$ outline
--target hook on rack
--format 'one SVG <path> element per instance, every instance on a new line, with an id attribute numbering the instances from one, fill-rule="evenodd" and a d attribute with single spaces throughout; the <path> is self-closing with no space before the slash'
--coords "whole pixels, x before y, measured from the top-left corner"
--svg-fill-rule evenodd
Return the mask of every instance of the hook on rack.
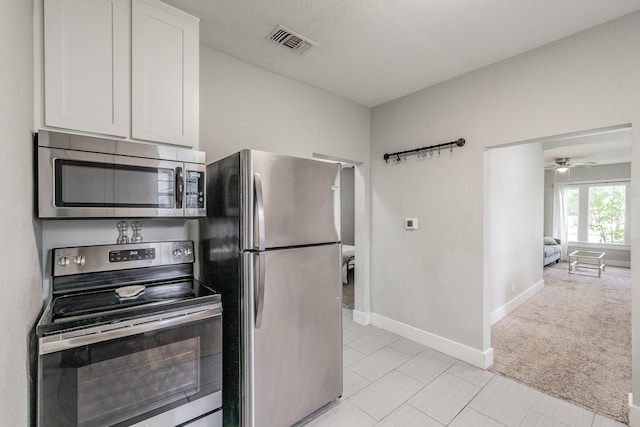
<path id="1" fill-rule="evenodd" d="M 459 138 L 457 140 L 445 143 L 439 144 L 408 150 L 391 153 L 384 153 L 383 159 L 388 163 L 389 159 L 393 159 L 396 162 L 400 162 L 402 158 L 412 154 L 416 154 L 418 158 L 427 158 L 427 151 L 429 152 L 429 156 L 433 158 L 433 153 L 436 148 L 438 149 L 438 156 L 442 155 L 441 154 L 441 149 L 444 147 L 449 147 L 452 154 L 454 146 L 461 147 L 465 145 L 466 141 L 464 138 Z"/>

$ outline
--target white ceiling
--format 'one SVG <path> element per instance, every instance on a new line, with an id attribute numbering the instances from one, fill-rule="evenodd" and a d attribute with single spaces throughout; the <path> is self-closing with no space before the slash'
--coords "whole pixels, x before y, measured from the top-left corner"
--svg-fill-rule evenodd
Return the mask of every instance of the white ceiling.
<path id="1" fill-rule="evenodd" d="M 374 106 L 554 41 L 640 9 L 640 0 L 370 0 L 358 1 L 336 0 L 165 0 L 166 2 L 201 18 L 201 44 L 244 61 L 349 99 L 366 106 Z M 318 44 L 301 55 L 264 39 L 279 23 Z"/>

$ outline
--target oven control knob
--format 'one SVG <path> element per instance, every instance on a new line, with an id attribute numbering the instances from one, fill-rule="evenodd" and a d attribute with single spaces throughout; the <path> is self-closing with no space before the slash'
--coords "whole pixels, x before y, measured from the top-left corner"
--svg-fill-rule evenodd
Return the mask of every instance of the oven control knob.
<path id="1" fill-rule="evenodd" d="M 70 264 L 70 260 L 68 257 L 64 256 L 62 257 L 60 257 L 57 262 L 59 266 L 65 267 L 69 265 Z"/>
<path id="2" fill-rule="evenodd" d="M 180 256 L 181 254 L 182 256 L 182 250 L 178 248 L 176 248 L 175 250 L 174 248 L 173 255 L 176 257 Z"/>
<path id="3" fill-rule="evenodd" d="M 79 255 L 74 258 L 74 263 L 81 266 L 85 265 L 86 261 L 86 259 L 84 255 Z"/>
<path id="4" fill-rule="evenodd" d="M 192 248 L 188 247 L 184 249 L 184 254 L 187 255 L 191 255 L 192 253 Z"/>

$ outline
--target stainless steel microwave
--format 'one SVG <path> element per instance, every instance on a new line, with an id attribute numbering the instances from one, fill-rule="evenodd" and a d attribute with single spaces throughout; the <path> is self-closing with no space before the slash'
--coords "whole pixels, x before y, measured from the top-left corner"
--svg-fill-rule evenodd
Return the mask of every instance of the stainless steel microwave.
<path id="1" fill-rule="evenodd" d="M 206 174 L 205 156 L 203 152 L 182 148 L 45 131 L 41 130 L 37 135 L 37 171 L 38 217 L 43 218 L 99 218 L 174 217 L 200 217 L 206 215 Z"/>

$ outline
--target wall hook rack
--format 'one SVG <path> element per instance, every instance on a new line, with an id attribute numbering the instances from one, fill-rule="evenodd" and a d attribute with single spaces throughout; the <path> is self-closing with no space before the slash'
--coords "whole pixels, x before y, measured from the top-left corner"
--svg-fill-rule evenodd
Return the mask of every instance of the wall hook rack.
<path id="1" fill-rule="evenodd" d="M 428 146 L 409 150 L 402 151 L 391 153 L 385 153 L 383 157 L 387 164 L 390 158 L 398 162 L 404 157 L 413 154 L 426 158 L 427 151 L 429 151 L 430 156 L 433 157 L 433 152 L 436 148 L 438 150 L 438 154 L 440 154 L 440 150 L 444 147 L 450 147 L 450 151 L 453 152 L 454 146 L 460 147 L 464 146 L 466 142 L 464 138 L 459 138 L 457 140 L 445 143 Z"/>

